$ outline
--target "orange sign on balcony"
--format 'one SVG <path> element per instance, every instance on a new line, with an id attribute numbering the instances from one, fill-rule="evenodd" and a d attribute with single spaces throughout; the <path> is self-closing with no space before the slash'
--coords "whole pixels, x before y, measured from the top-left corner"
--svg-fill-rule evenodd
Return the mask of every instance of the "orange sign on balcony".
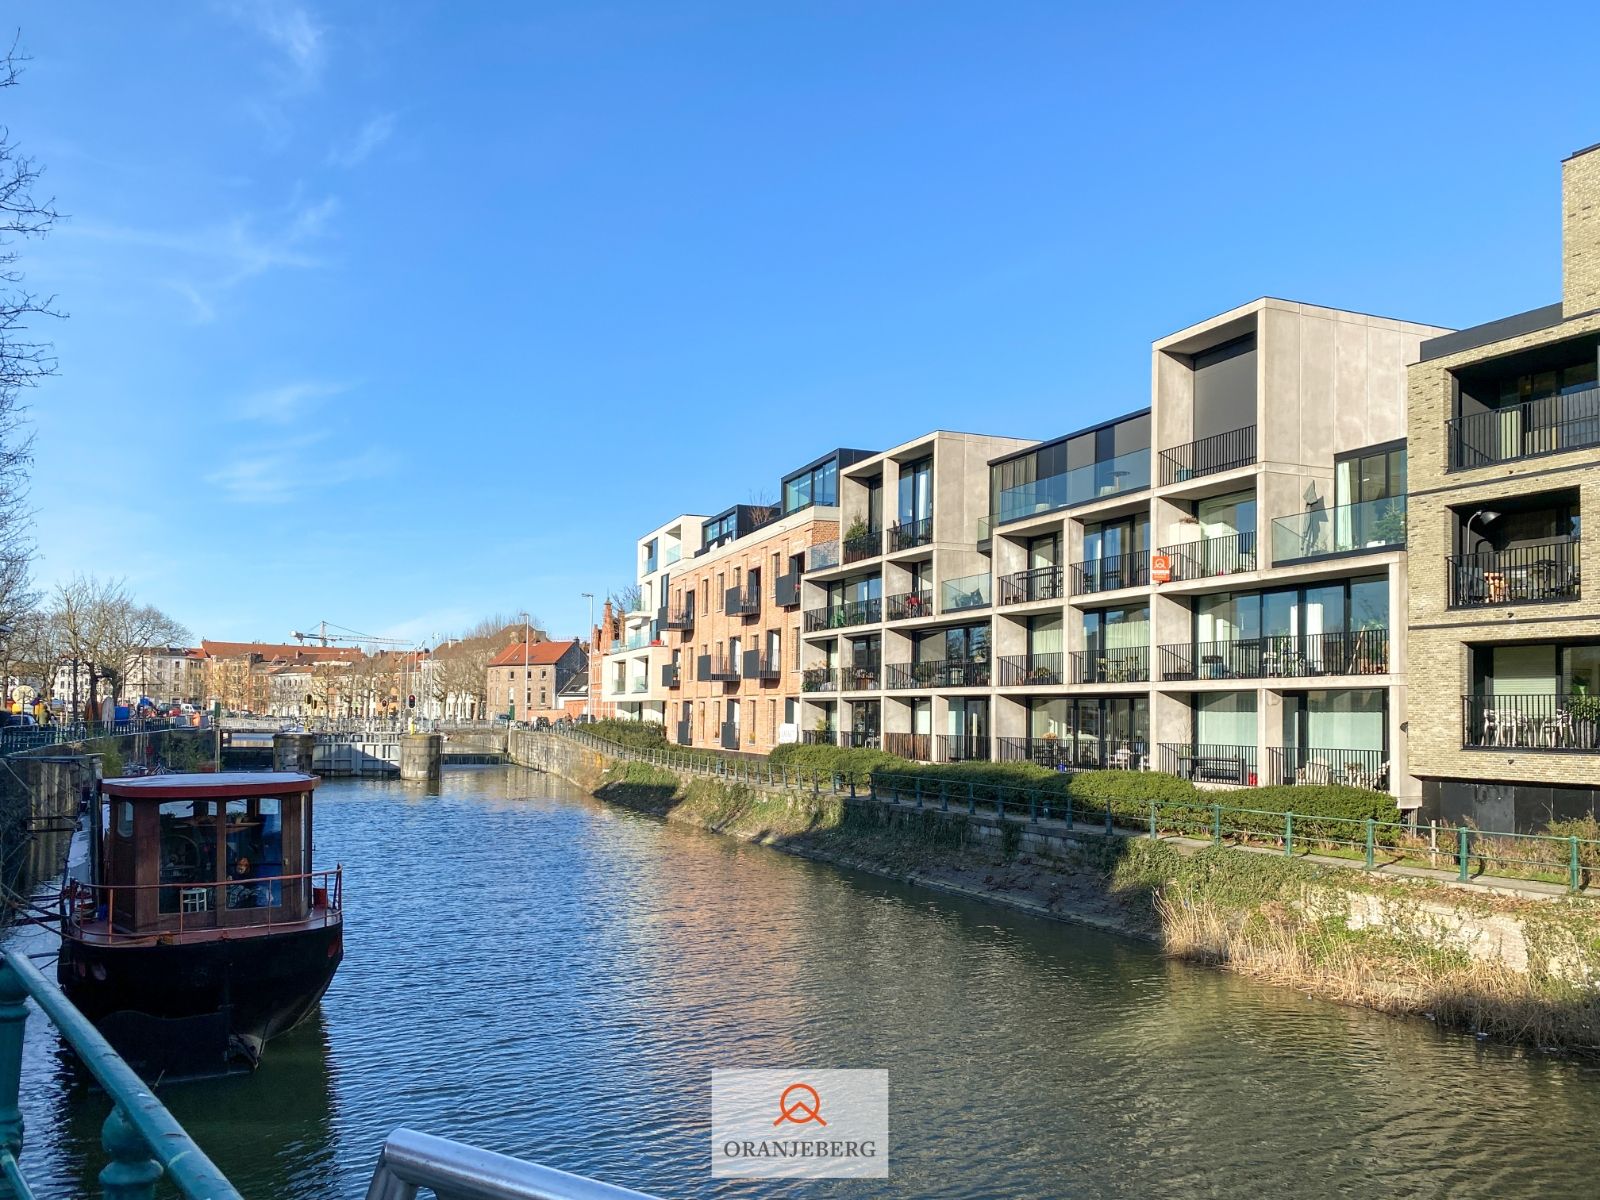
<path id="1" fill-rule="evenodd" d="M 1151 561 L 1151 579 L 1153 583 L 1162 584 L 1170 582 L 1172 577 L 1171 556 L 1166 554 L 1153 554 Z"/>

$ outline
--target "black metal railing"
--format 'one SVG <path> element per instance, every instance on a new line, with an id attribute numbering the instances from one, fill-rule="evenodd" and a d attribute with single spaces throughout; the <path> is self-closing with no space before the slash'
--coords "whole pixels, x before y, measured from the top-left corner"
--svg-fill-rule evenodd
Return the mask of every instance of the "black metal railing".
<path id="1" fill-rule="evenodd" d="M 998 590 L 998 604 L 1003 605 L 1064 599 L 1062 566 L 1055 564 L 1005 575 L 1000 578 Z"/>
<path id="2" fill-rule="evenodd" d="M 1456 417 L 1446 421 L 1449 470 L 1466 470 L 1524 458 L 1600 445 L 1600 387 L 1590 387 L 1566 394 L 1542 398 L 1485 412 Z"/>
<path id="3" fill-rule="evenodd" d="M 1145 586 L 1149 581 L 1149 553 L 1142 551 L 1106 556 L 1101 558 L 1073 564 L 1073 589 L 1076 594 L 1090 594 L 1128 587 Z"/>
<path id="4" fill-rule="evenodd" d="M 699 669 L 696 676 L 701 680 L 708 681 L 738 681 L 741 677 L 740 664 L 736 659 L 720 655 L 714 656 L 699 656 Z"/>
<path id="5" fill-rule="evenodd" d="M 742 669 L 742 677 L 747 680 L 767 680 L 776 679 L 781 676 L 781 665 L 780 656 L 755 650 L 744 651 Z"/>
<path id="6" fill-rule="evenodd" d="M 1242 786 L 1257 785 L 1257 748 L 1253 745 L 1181 744 L 1163 743 L 1158 748 L 1158 770 L 1198 782 L 1226 783 Z"/>
<path id="7" fill-rule="evenodd" d="M 759 586 L 752 588 L 731 588 L 726 590 L 724 600 L 724 614 L 732 616 L 748 616 L 759 615 L 761 603 Z"/>
<path id="8" fill-rule="evenodd" d="M 1054 686 L 1064 683 L 1064 655 L 1058 651 L 1018 656 L 1004 656 L 998 659 L 998 685 L 1004 687 L 1027 686 Z"/>
<path id="9" fill-rule="evenodd" d="M 1149 682 L 1149 646 L 1138 646 L 1109 649 L 1094 652 L 1078 651 L 1072 653 L 1072 678 L 1074 683 L 1092 684 Z"/>
<path id="10" fill-rule="evenodd" d="M 665 629 L 685 631 L 694 629 L 695 620 L 695 607 L 691 604 L 672 611 L 663 623 Z"/>
<path id="11" fill-rule="evenodd" d="M 880 747 L 881 738 L 879 732 L 874 729 L 852 729 L 846 733 L 843 744 L 849 748 L 856 749 L 876 749 Z"/>
<path id="12" fill-rule="evenodd" d="M 1538 544 L 1446 558 L 1450 607 L 1472 607 L 1516 603 L 1574 600 L 1580 596 L 1580 543 L 1575 539 L 1560 539 Z"/>
<path id="13" fill-rule="evenodd" d="M 720 728 L 720 742 L 721 748 L 729 750 L 738 750 L 740 746 L 740 726 L 735 723 L 724 722 Z"/>
<path id="14" fill-rule="evenodd" d="M 1071 742 L 1054 737 L 1002 737 L 997 739 L 997 761 L 1028 761 L 1052 769 L 1063 769 L 1073 766 Z"/>
<path id="15" fill-rule="evenodd" d="M 868 658 L 840 668 L 840 691 L 853 691 L 876 690 L 881 687 L 882 674 L 879 662 Z"/>
<path id="16" fill-rule="evenodd" d="M 800 602 L 800 585 L 802 574 L 799 570 L 794 570 L 776 577 L 774 583 L 774 601 L 777 606 L 786 608 L 797 606 Z"/>
<path id="17" fill-rule="evenodd" d="M 1164 485 L 1181 482 L 1252 464 L 1256 459 L 1256 426 L 1252 425 L 1196 440 L 1161 452 L 1160 482 Z"/>
<path id="18" fill-rule="evenodd" d="M 990 761 L 990 739 L 986 736 L 979 737 L 967 735 L 934 735 L 935 760 L 939 762 Z"/>
<path id="19" fill-rule="evenodd" d="M 1390 764 L 1382 749 L 1352 749 L 1309 747 L 1268 747 L 1264 782 L 1272 784 L 1319 785 L 1339 784 L 1384 791 L 1389 787 Z"/>
<path id="20" fill-rule="evenodd" d="M 821 667 L 808 667 L 801 671 L 800 691 L 805 692 L 835 692 L 840 690 L 840 673 L 837 668 Z"/>
<path id="21" fill-rule="evenodd" d="M 850 602 L 818 609 L 808 610 L 805 614 L 805 632 L 816 632 L 831 629 L 878 623 L 882 615 L 882 599 L 875 597 L 868 600 Z"/>
<path id="22" fill-rule="evenodd" d="M 1116 769 L 1139 770 L 1148 766 L 1144 743 L 1132 744 L 1125 742 L 1114 750 L 1096 739 L 1074 746 L 1071 738 L 1046 735 L 1042 737 L 1003 737 L 998 739 L 997 756 L 1000 761 L 1027 761 L 1056 770 L 1095 770 Z"/>
<path id="23" fill-rule="evenodd" d="M 680 686 L 680 667 L 675 662 L 661 665 L 661 685 L 665 688 L 676 688 Z"/>
<path id="24" fill-rule="evenodd" d="M 1163 681 L 1250 678 L 1293 678 L 1338 675 L 1386 674 L 1389 668 L 1389 632 L 1385 628 L 1309 635 L 1281 635 L 1160 646 L 1158 663 Z"/>
<path id="25" fill-rule="evenodd" d="M 911 663 L 888 664 L 885 670 L 885 684 L 888 689 L 921 689 L 989 686 L 991 677 L 990 663 L 985 661 L 946 659 Z"/>
<path id="26" fill-rule="evenodd" d="M 883 735 L 883 749 L 899 757 L 919 761 L 932 761 L 932 735 L 900 732 L 891 732 Z"/>
<path id="27" fill-rule="evenodd" d="M 931 589 L 925 589 L 920 591 L 904 593 L 888 597 L 885 602 L 885 618 L 891 621 L 934 615 L 933 596 Z"/>
<path id="28" fill-rule="evenodd" d="M 832 729 L 823 730 L 808 730 L 802 732 L 802 743 L 810 745 L 837 745 L 837 731 Z"/>
<path id="29" fill-rule="evenodd" d="M 1256 570 L 1258 566 L 1256 531 L 1242 531 L 1232 535 L 1203 539 L 1160 548 L 1160 553 L 1169 557 L 1172 581 L 1194 580 Z"/>
<path id="30" fill-rule="evenodd" d="M 1600 747 L 1600 696 L 1588 694 L 1549 694 L 1508 695 L 1474 694 L 1463 696 L 1463 748 L 1518 748 L 1532 750 L 1560 750 L 1593 751 Z"/>
<path id="31" fill-rule="evenodd" d="M 845 536 L 842 540 L 842 563 L 849 564 L 882 554 L 883 545 L 883 532 L 881 528 L 868 528 L 861 532 Z"/>
<path id="32" fill-rule="evenodd" d="M 890 548 L 892 552 L 903 551 L 930 544 L 933 539 L 933 521 L 931 516 L 916 520 L 898 522 L 890 529 Z"/>

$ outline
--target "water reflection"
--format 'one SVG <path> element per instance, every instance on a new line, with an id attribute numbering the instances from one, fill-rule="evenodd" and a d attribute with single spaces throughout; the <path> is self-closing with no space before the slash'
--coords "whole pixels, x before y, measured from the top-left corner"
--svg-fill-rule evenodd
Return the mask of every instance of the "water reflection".
<path id="1" fill-rule="evenodd" d="M 166 1100 L 246 1194 L 266 1197 L 362 1196 L 382 1136 L 401 1122 L 669 1196 L 863 1195 L 859 1185 L 710 1182 L 707 1075 L 714 1066 L 886 1066 L 891 1073 L 892 1176 L 874 1196 L 1575 1196 L 1588 1190 L 1600 1088 L 1594 1069 L 1510 1052 L 1159 958 L 1148 947 L 794 859 L 610 809 L 534 773 L 505 769 L 449 770 L 439 790 L 381 781 L 332 782 L 319 789 L 319 858 L 347 866 L 346 960 L 315 1022 L 272 1044 L 257 1075 L 165 1089 Z M 28 1168 L 46 1196 L 90 1195 L 103 1103 L 46 1061 L 45 1087 L 28 1087 Z M 54 1042 L 36 1018 L 29 1031 L 29 1055 L 49 1058 Z"/>

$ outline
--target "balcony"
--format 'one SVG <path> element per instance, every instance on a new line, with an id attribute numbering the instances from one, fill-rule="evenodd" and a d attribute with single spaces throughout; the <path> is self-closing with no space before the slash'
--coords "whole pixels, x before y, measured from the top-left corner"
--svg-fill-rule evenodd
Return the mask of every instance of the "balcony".
<path id="1" fill-rule="evenodd" d="M 836 540 L 811 545 L 806 551 L 805 568 L 807 572 L 814 572 L 840 566 L 840 543 Z"/>
<path id="2" fill-rule="evenodd" d="M 1252 464 L 1256 461 L 1257 427 L 1253 425 L 1200 439 L 1160 452 L 1160 483 L 1164 485 L 1184 482 Z"/>
<path id="3" fill-rule="evenodd" d="M 759 586 L 752 588 L 730 588 L 725 591 L 724 600 L 724 615 L 746 617 L 759 615 L 761 604 Z"/>
<path id="4" fill-rule="evenodd" d="M 670 566 L 680 561 L 682 554 L 682 549 L 681 545 L 675 544 L 665 549 L 661 562 L 661 566 Z"/>
<path id="5" fill-rule="evenodd" d="M 695 624 L 695 607 L 691 604 L 670 612 L 666 619 L 662 623 L 665 630 L 692 631 Z"/>
<path id="6" fill-rule="evenodd" d="M 1049 565 L 1006 575 L 999 578 L 998 601 L 1001 606 L 1040 601 L 1058 601 L 1064 599 L 1063 582 L 1064 573 L 1060 565 Z"/>
<path id="7" fill-rule="evenodd" d="M 1002 524 L 1147 488 L 1150 484 L 1150 450 L 1140 449 L 1106 460 L 1088 464 L 1000 491 L 996 507 L 995 522 Z"/>
<path id="8" fill-rule="evenodd" d="M 881 528 L 865 527 L 851 533 L 842 540 L 842 562 L 847 565 L 880 555 L 883 548 L 883 532 Z"/>
<path id="9" fill-rule="evenodd" d="M 874 729 L 866 728 L 849 730 L 844 736 L 843 745 L 853 749 L 876 749 L 880 747 L 881 739 L 879 732 Z"/>
<path id="10" fill-rule="evenodd" d="M 837 731 L 832 729 L 802 731 L 801 738 L 803 744 L 812 745 L 825 745 L 832 746 L 837 745 Z"/>
<path id="11" fill-rule="evenodd" d="M 933 598 L 931 590 L 925 589 L 920 591 L 904 593 L 889 597 L 885 600 L 885 616 L 887 620 L 893 621 L 933 615 Z"/>
<path id="12" fill-rule="evenodd" d="M 661 666 L 660 678 L 662 688 L 673 689 L 680 687 L 680 666 L 676 663 L 668 663 Z"/>
<path id="13" fill-rule="evenodd" d="M 1073 590 L 1075 594 L 1090 594 L 1147 585 L 1149 581 L 1149 552 L 1130 552 L 1072 564 Z"/>
<path id="14" fill-rule="evenodd" d="M 1600 445 L 1600 387 L 1587 387 L 1570 393 L 1533 400 L 1503 408 L 1461 416 L 1446 421 L 1449 471 L 1466 470 L 1527 458 Z"/>
<path id="15" fill-rule="evenodd" d="M 1149 647 L 1143 646 L 1111 649 L 1093 654 L 1081 651 L 1072 653 L 1073 682 L 1080 684 L 1095 684 L 1149 682 Z"/>
<path id="16" fill-rule="evenodd" d="M 934 735 L 935 761 L 945 763 L 968 761 L 990 761 L 990 745 L 988 736 L 977 737 L 965 735 Z"/>
<path id="17" fill-rule="evenodd" d="M 840 690 L 840 672 L 837 668 L 823 667 L 811 667 L 801 670 L 800 690 L 804 693 L 819 692 L 836 692 Z"/>
<path id="18" fill-rule="evenodd" d="M 1466 608 L 1518 603 L 1562 602 L 1580 599 L 1580 544 L 1575 538 L 1558 540 L 1470 555 L 1446 557 L 1450 608 Z"/>
<path id="19" fill-rule="evenodd" d="M 1389 670 L 1389 634 L 1386 628 L 1299 636 L 1283 635 L 1161 646 L 1159 656 L 1160 676 L 1165 681 L 1277 678 L 1383 674 Z"/>
<path id="20" fill-rule="evenodd" d="M 1053 770 L 1142 769 L 1146 760 L 1142 751 L 1126 744 L 1116 750 L 1108 752 L 1096 739 L 1079 745 L 1075 755 L 1072 737 L 1064 738 L 1047 734 L 1041 737 L 1003 737 L 998 740 L 998 756 L 1001 761 L 1018 761 L 1031 762 Z"/>
<path id="21" fill-rule="evenodd" d="M 1600 748 L 1600 696 L 1581 694 L 1551 694 L 1506 695 L 1474 694 L 1463 696 L 1463 749 L 1514 749 L 1592 752 Z"/>
<path id="22" fill-rule="evenodd" d="M 985 608 L 989 607 L 991 577 L 986 573 L 948 580 L 941 585 L 941 612 L 950 613 Z"/>
<path id="23" fill-rule="evenodd" d="M 867 600 L 847 602 L 839 605 L 810 610 L 805 613 L 805 629 L 808 633 L 880 623 L 882 614 L 882 599 L 875 597 Z"/>
<path id="24" fill-rule="evenodd" d="M 1337 749 L 1310 747 L 1269 747 L 1267 751 L 1267 769 L 1263 781 L 1269 784 L 1322 785 L 1337 784 L 1385 792 L 1389 785 L 1390 764 L 1381 749 Z"/>
<path id="25" fill-rule="evenodd" d="M 1037 686 L 1058 686 L 1064 682 L 1064 656 L 1060 651 L 1018 656 L 1004 656 L 998 659 L 998 684 L 1002 687 Z"/>
<path id="26" fill-rule="evenodd" d="M 724 656 L 698 655 L 696 678 L 701 681 L 737 682 L 741 677 L 739 663 Z"/>
<path id="27" fill-rule="evenodd" d="M 1219 577 L 1256 570 L 1258 566 L 1256 532 L 1243 531 L 1228 536 L 1209 538 L 1163 547 L 1158 552 L 1169 559 L 1170 581 L 1177 582 Z"/>
<path id="28" fill-rule="evenodd" d="M 629 693 L 633 695 L 646 694 L 649 690 L 648 679 L 644 676 L 639 676 L 630 680 L 629 689 Z"/>
<path id="29" fill-rule="evenodd" d="M 839 669 L 839 686 L 841 691 L 876 691 L 882 686 L 882 675 L 878 661 L 866 660 Z"/>
<path id="30" fill-rule="evenodd" d="M 933 520 L 931 516 L 918 519 L 898 522 L 890 529 L 890 550 L 897 553 L 930 544 L 933 539 Z"/>
<path id="31" fill-rule="evenodd" d="M 720 745 L 722 749 L 736 751 L 740 749 L 740 728 L 738 723 L 724 722 L 720 727 Z"/>
<path id="32" fill-rule="evenodd" d="M 775 680 L 781 677 L 781 663 L 778 656 L 755 650 L 751 650 L 743 652 L 743 679 L 766 681 Z"/>
<path id="33" fill-rule="evenodd" d="M 923 690 L 989 686 L 991 677 L 990 664 L 986 661 L 947 659 L 913 663 L 889 664 L 886 668 L 885 686 L 891 690 Z"/>
<path id="34" fill-rule="evenodd" d="M 883 749 L 889 753 L 902 758 L 918 761 L 931 761 L 932 753 L 932 735 L 901 732 L 892 732 L 882 735 Z"/>
<path id="35" fill-rule="evenodd" d="M 1158 770 L 1197 782 L 1223 783 L 1238 786 L 1254 786 L 1258 783 L 1257 764 L 1257 748 L 1253 745 L 1181 744 L 1164 743 L 1158 747 Z"/>
<path id="36" fill-rule="evenodd" d="M 1401 496 L 1319 509 L 1273 520 L 1271 532 L 1272 563 L 1278 565 L 1355 553 L 1379 551 L 1405 546 L 1407 538 L 1407 497 Z"/>
<path id="37" fill-rule="evenodd" d="M 795 570 L 777 577 L 774 582 L 774 602 L 779 607 L 786 608 L 798 606 L 800 602 L 800 583 L 802 576 L 801 571 Z"/>
<path id="38" fill-rule="evenodd" d="M 625 639 L 614 642 L 607 651 L 608 654 L 624 654 L 648 648 L 652 643 L 648 633 L 640 632 L 630 635 Z"/>

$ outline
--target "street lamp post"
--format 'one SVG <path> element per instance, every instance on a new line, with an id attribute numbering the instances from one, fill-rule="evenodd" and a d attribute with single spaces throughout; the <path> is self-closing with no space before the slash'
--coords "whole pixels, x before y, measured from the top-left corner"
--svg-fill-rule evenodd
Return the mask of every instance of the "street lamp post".
<path id="1" fill-rule="evenodd" d="M 590 626 L 591 631 L 590 656 L 592 657 L 596 649 L 594 633 L 595 628 L 594 619 L 594 607 L 595 595 L 591 593 L 580 594 L 589 601 Z M 585 690 L 586 701 L 584 713 L 586 721 L 592 720 L 592 696 L 594 677 L 594 672 L 590 669 L 588 685 Z"/>
<path id="2" fill-rule="evenodd" d="M 524 611 L 521 614 L 524 624 L 524 677 L 522 684 L 524 691 L 523 720 L 527 721 L 529 714 L 529 702 L 531 695 L 530 618 L 528 612 Z"/>

